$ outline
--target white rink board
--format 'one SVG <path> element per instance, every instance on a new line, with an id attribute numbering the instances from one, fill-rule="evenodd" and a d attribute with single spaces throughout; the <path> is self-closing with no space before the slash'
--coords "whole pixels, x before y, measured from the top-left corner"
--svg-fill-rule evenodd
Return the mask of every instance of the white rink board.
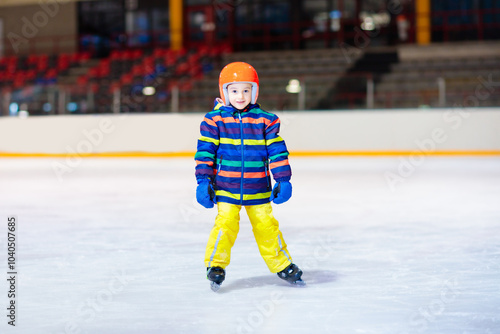
<path id="1" fill-rule="evenodd" d="M 290 151 L 345 151 L 349 152 L 370 151 L 500 151 L 500 108 L 472 109 L 455 108 L 457 109 L 337 111 L 278 112 L 282 122 L 281 133 Z M 127 115 L 78 115 L 29 117 L 25 119 L 6 117 L 0 117 L 0 152 L 67 154 L 74 153 L 139 152 L 194 152 L 199 134 L 199 126 L 203 118 L 204 114 L 131 114 Z"/>
<path id="2" fill-rule="evenodd" d="M 425 333 L 446 334 L 469 333 L 483 334 L 500 332 L 500 207 L 500 158 L 472 158 L 428 157 L 392 189 L 384 177 L 386 172 L 398 173 L 400 158 L 292 158 L 294 197 L 287 203 L 273 208 L 295 263 L 304 269 L 307 288 L 293 288 L 269 272 L 258 252 L 246 215 L 243 210 L 240 233 L 233 249 L 231 265 L 227 269 L 227 278 L 218 294 L 212 292 L 206 279 L 203 260 L 206 243 L 216 212 L 195 204 L 194 159 L 84 159 L 59 181 L 52 169 L 53 162 L 64 163 L 64 159 L 2 159 L 0 164 L 1 214 L 0 260 L 5 275 L 6 215 L 18 216 L 18 266 L 19 274 L 18 321 L 15 329 L 6 324 L 7 281 L 0 282 L 2 312 L 1 333 L 45 334 L 76 333 L 136 334 L 143 333 L 270 333 L 302 334 L 307 333 Z"/>

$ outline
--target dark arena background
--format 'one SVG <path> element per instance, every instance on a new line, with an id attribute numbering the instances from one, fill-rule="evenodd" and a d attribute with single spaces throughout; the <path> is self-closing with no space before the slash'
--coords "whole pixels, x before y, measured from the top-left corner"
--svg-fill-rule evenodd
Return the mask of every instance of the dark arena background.
<path id="1" fill-rule="evenodd" d="M 114 333 L 118 334 L 147 333 L 373 333 L 500 334 L 500 0 L 437 1 L 433 0 L 212 0 L 208 1 L 128 0 L 92 1 L 60 0 L 0 0 L 0 267 L 4 278 L 0 284 L 1 333 Z M 305 288 L 293 287 L 271 274 L 260 256 L 247 215 L 242 211 L 239 233 L 222 287 L 215 293 L 210 290 L 204 263 L 205 246 L 218 209 L 205 209 L 196 202 L 195 156 L 201 123 L 219 95 L 218 75 L 226 64 L 240 60 L 255 67 L 260 81 L 258 101 L 262 109 L 279 116 L 292 170 L 293 197 L 286 203 L 272 206 L 295 263 L 304 271 Z"/>

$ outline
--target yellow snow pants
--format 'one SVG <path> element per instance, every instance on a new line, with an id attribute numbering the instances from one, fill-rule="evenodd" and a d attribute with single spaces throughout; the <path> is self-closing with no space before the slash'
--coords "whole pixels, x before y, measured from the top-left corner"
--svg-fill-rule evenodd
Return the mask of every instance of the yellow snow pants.
<path id="1" fill-rule="evenodd" d="M 287 246 L 279 229 L 279 223 L 274 217 L 272 211 L 272 207 L 270 203 L 266 203 L 260 205 L 244 206 L 249 217 L 252 227 L 253 233 L 261 255 L 272 273 L 276 273 L 282 270 L 292 263 L 292 259 L 287 250 Z M 229 265 L 231 250 L 239 231 L 239 226 L 241 205 L 218 202 L 218 214 L 215 220 L 215 224 L 210 233 L 205 255 L 205 263 L 206 267 L 214 267 L 216 266 L 224 268 Z"/>

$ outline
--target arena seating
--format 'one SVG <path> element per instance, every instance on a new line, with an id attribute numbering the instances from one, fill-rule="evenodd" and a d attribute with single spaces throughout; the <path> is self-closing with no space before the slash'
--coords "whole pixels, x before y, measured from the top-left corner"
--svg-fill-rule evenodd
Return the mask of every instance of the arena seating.
<path id="1" fill-rule="evenodd" d="M 193 86 L 193 81 L 201 79 L 204 74 L 212 70 L 217 62 L 221 53 L 226 52 L 221 48 L 204 48 L 174 51 L 167 49 L 157 48 L 146 52 L 139 50 L 133 50 L 113 51 L 109 57 L 102 59 L 85 74 L 78 77 L 77 81 L 82 85 L 90 85 L 95 96 L 97 112 L 112 112 L 113 94 L 118 91 L 120 92 L 120 104 L 121 112 L 147 112 L 170 111 L 170 105 L 168 101 L 173 87 L 177 86 L 181 94 L 187 95 Z M 155 91 L 155 96 L 147 96 L 142 94 L 142 89 L 147 86 L 153 87 Z"/>
<path id="2" fill-rule="evenodd" d="M 5 57 L 0 59 L 0 87 L 10 87 L 15 89 L 34 84 L 48 84 L 57 82 L 57 77 L 67 72 L 72 67 L 78 66 L 82 62 L 90 58 L 90 54 L 86 53 L 74 53 L 72 54 L 49 55 L 45 54 L 24 56 L 15 56 Z"/>
<path id="3" fill-rule="evenodd" d="M 29 92 L 32 96 L 20 99 L 27 104 L 31 114 L 44 114 L 41 107 L 48 101 L 47 91 L 57 88 L 59 97 L 64 93 L 65 102 L 72 101 L 78 103 L 85 100 L 85 109 L 77 112 L 89 112 L 108 113 L 114 111 L 113 107 L 116 97 L 115 92 L 119 92 L 120 112 L 164 112 L 170 110 L 169 98 L 172 87 L 177 86 L 183 96 L 192 89 L 193 81 L 199 79 L 206 73 L 212 70 L 215 66 L 219 67 L 220 55 L 229 51 L 226 45 L 211 49 L 203 47 L 197 49 L 174 51 L 159 48 L 147 51 L 139 50 L 115 50 L 108 57 L 99 59 L 91 59 L 89 53 L 81 53 L 54 55 L 32 55 L 24 57 L 7 57 L 0 59 L 0 89 L 16 92 L 21 89 L 40 88 Z M 146 96 L 141 93 L 144 86 L 153 86 L 156 92 L 155 96 Z M 58 104 L 57 100 L 51 103 Z"/>
<path id="4" fill-rule="evenodd" d="M 456 43 L 452 45 L 444 44 L 418 48 L 413 47 L 401 48 L 399 63 L 393 64 L 390 72 L 384 75 L 375 87 L 376 94 L 374 106 L 382 108 L 398 108 L 426 106 L 435 107 L 475 106 L 481 107 L 500 106 L 500 98 L 499 94 L 489 94 L 486 99 L 483 95 L 477 96 L 476 88 L 484 82 L 491 81 L 498 82 L 500 78 L 500 46 L 496 43 Z M 438 78 L 444 79 L 445 101 L 439 101 Z"/>
<path id="5" fill-rule="evenodd" d="M 58 79 L 73 69 L 78 67 L 90 60 L 91 54 L 84 52 L 76 52 L 69 54 L 65 53 L 56 55 L 38 54 L 34 54 L 27 56 L 13 56 L 5 57 L 0 59 L 0 93 L 10 92 L 14 93 L 14 100 L 20 104 L 25 104 L 31 114 L 46 114 L 43 110 L 45 104 L 49 101 L 48 93 L 51 88 L 54 92 L 53 84 L 58 83 Z M 8 113 L 8 110 L 3 110 L 3 114 Z M 56 100 L 51 102 L 55 104 Z"/>
<path id="6" fill-rule="evenodd" d="M 259 74 L 260 85 L 259 100 L 263 108 L 270 111 L 277 110 L 291 110 L 298 109 L 298 95 L 285 92 L 290 79 L 297 79 L 301 81 L 301 85 L 305 90 L 305 105 L 307 109 L 314 108 L 318 102 L 353 63 L 347 61 L 340 49 L 320 49 L 318 50 L 282 51 L 248 52 L 230 53 L 222 56 L 222 65 L 235 61 L 244 61 L 252 64 Z M 192 91 L 186 93 L 187 97 L 185 101 L 188 110 L 207 111 L 211 107 L 215 97 L 219 97 L 218 84 L 218 77 L 219 71 L 213 71 L 200 80 L 194 82 Z"/>
<path id="7" fill-rule="evenodd" d="M 490 75 L 500 79 L 500 57 L 479 57 L 477 58 L 459 58 L 451 60 L 439 60 L 427 59 L 403 62 L 393 65 L 392 72 L 384 76 L 381 82 L 376 86 L 377 102 L 380 107 L 385 107 L 389 104 L 393 107 L 417 107 L 422 104 L 434 107 L 460 105 L 470 95 L 474 95 L 476 87 L 481 84 L 480 77 L 487 81 Z M 438 78 L 444 79 L 446 95 L 445 105 L 440 105 L 439 98 Z M 500 104 L 500 99 L 492 97 L 487 99 L 478 99 L 480 106 L 491 106 Z"/>
<path id="8" fill-rule="evenodd" d="M 87 53 L 48 55 L 11 56 L 0 59 L 0 91 L 25 91 L 15 96 L 23 103 L 27 103 L 30 114 L 46 114 L 42 110 L 50 99 L 50 92 L 57 91 L 57 97 L 51 98 L 52 111 L 71 101 L 80 105 L 73 112 L 89 113 L 134 112 L 171 112 L 171 94 L 173 86 L 179 88 L 179 112 L 206 112 L 211 108 L 215 98 L 219 96 L 218 85 L 219 70 L 226 64 L 235 61 L 244 61 L 253 65 L 259 74 L 261 86 L 259 101 L 267 111 L 299 109 L 297 94 L 287 93 L 286 88 L 290 79 L 298 79 L 305 90 L 305 109 L 365 108 L 366 104 L 366 79 L 372 69 L 375 85 L 375 108 L 450 107 L 467 104 L 467 99 L 474 98 L 466 106 L 500 106 L 500 95 L 491 93 L 489 88 L 482 89 L 488 96 L 477 96 L 477 87 L 488 81 L 498 83 L 500 78 L 500 47 L 497 43 L 468 47 L 458 43 L 452 45 L 433 45 L 427 48 L 416 46 L 400 47 L 393 52 L 396 56 L 392 57 L 369 50 L 350 55 L 351 59 L 346 59 L 341 49 L 247 52 L 232 53 L 227 47 L 210 48 L 206 47 L 177 51 L 161 48 L 146 50 L 115 50 L 106 58 L 94 59 Z M 438 78 L 443 78 L 446 92 L 445 99 L 439 97 Z M 155 95 L 144 95 L 142 89 L 147 86 L 155 87 Z M 381 65 L 376 53 L 387 62 Z M 67 113 L 58 109 L 57 113 Z"/>
<path id="9" fill-rule="evenodd" d="M 306 108 L 313 108 L 343 74 L 352 62 L 347 62 L 339 49 L 232 53 L 225 46 L 213 49 L 203 48 L 188 51 L 184 50 L 176 52 L 166 49 L 156 49 L 146 52 L 139 50 L 113 51 L 109 57 L 98 60 L 92 59 L 61 73 L 51 82 L 63 85 L 74 101 L 87 100 L 91 90 L 93 98 L 93 109 L 99 113 L 108 113 L 113 111 L 114 92 L 118 90 L 120 95 L 121 112 L 155 112 L 170 111 L 170 93 L 173 86 L 178 86 L 180 95 L 179 111 L 208 111 L 212 106 L 214 99 L 219 96 L 218 85 L 218 76 L 220 68 L 231 61 L 245 61 L 251 63 L 258 71 L 261 83 L 260 100 L 266 110 L 298 109 L 298 95 L 286 93 L 286 87 L 291 78 L 299 79 L 305 89 Z M 157 93 L 153 96 L 142 96 L 142 87 L 152 85 Z"/>

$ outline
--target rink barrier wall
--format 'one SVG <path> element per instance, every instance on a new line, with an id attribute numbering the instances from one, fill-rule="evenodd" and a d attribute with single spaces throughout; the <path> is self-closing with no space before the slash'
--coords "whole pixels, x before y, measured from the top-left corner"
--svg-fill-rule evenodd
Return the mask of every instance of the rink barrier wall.
<path id="1" fill-rule="evenodd" d="M 396 156 L 423 153 L 427 155 L 465 155 L 500 156 L 500 108 L 462 109 L 424 109 L 349 111 L 335 111 L 277 112 L 282 124 L 280 133 L 285 140 L 292 156 Z M 199 131 L 199 127 L 204 115 L 200 113 L 180 114 L 129 114 L 34 116 L 25 118 L 13 117 L 0 117 L 0 157 L 149 157 L 153 158 L 194 157 Z"/>
<path id="2" fill-rule="evenodd" d="M 22 153 L 0 152 L 0 158 L 72 158 L 76 157 L 87 158 L 173 158 L 194 157 L 195 151 L 187 152 L 165 152 L 161 153 L 143 152 L 107 152 L 87 154 L 71 153 Z M 380 151 L 376 152 L 370 151 L 344 152 L 316 152 L 312 151 L 308 152 L 295 151 L 291 151 L 290 155 L 294 157 L 324 157 L 331 156 L 346 157 L 351 156 L 353 157 L 384 156 L 388 157 L 393 156 L 408 156 L 416 153 L 416 151 Z M 439 151 L 427 153 L 425 155 L 442 156 L 500 156 L 500 150 L 495 151 Z"/>

